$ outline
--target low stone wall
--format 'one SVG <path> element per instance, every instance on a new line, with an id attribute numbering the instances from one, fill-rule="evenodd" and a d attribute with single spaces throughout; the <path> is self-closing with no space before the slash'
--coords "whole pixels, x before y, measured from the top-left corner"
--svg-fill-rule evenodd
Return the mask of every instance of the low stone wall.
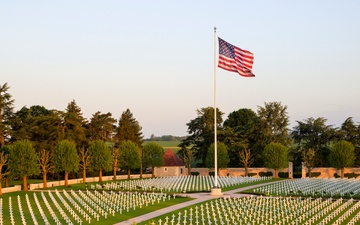
<path id="1" fill-rule="evenodd" d="M 57 181 L 47 182 L 47 187 L 65 186 L 65 181 L 63 180 L 59 181 Z M 29 184 L 29 190 L 31 190 L 43 188 L 43 183 L 39 183 L 35 184 Z M 83 183 L 83 179 L 81 178 L 79 179 L 69 179 L 68 182 L 69 185 Z M 86 178 L 86 182 L 97 182 L 99 181 L 99 177 L 88 177 L 90 178 Z M 117 180 L 122 180 L 127 179 L 128 176 L 126 175 L 117 175 Z M 104 181 L 108 181 L 113 180 L 113 176 L 103 176 L 102 179 Z M 133 174 L 135 175 L 131 175 L 131 179 L 141 178 L 139 174 Z M 143 178 L 151 178 L 151 174 L 143 174 Z M 20 189 L 21 191 L 21 186 Z"/>
<path id="2" fill-rule="evenodd" d="M 245 176 L 245 169 L 243 168 L 228 168 L 226 169 L 220 169 L 219 172 L 219 176 Z M 259 173 L 262 172 L 272 172 L 274 175 L 274 171 L 273 169 L 263 168 L 249 168 L 248 171 L 250 173 L 256 173 L 255 177 L 256 176 L 259 176 Z M 209 174 L 209 172 L 214 170 L 210 170 L 209 168 L 193 168 L 192 167 L 191 172 L 199 172 L 199 175 L 204 176 L 210 175 Z M 288 168 L 284 169 L 278 171 L 280 172 L 288 172 Z"/>
<path id="3" fill-rule="evenodd" d="M 21 185 L 15 185 L 12 187 L 2 188 L 2 193 L 5 194 L 3 193 L 8 193 L 12 192 L 21 191 Z"/>
<path id="4" fill-rule="evenodd" d="M 320 175 L 316 177 L 321 178 L 335 178 L 334 173 L 341 177 L 341 170 L 338 170 L 334 168 L 328 167 L 318 167 L 312 169 L 312 173 L 320 173 Z M 243 168 L 229 168 L 225 169 L 221 169 L 220 168 L 218 176 L 244 176 L 245 174 L 245 169 Z M 257 173 L 256 174 L 255 176 L 259 176 L 259 173 L 262 172 L 266 173 L 267 172 L 272 172 L 274 175 L 274 171 L 273 169 L 263 168 L 249 168 L 248 171 L 251 174 Z M 205 176 L 209 175 L 209 171 L 214 171 L 207 168 L 193 168 L 192 167 L 191 172 L 199 172 L 199 175 L 204 176 Z M 355 174 L 359 174 L 359 180 L 360 178 L 360 168 L 345 168 L 344 174 L 348 174 L 355 173 Z M 308 172 L 307 168 L 304 167 L 302 173 L 302 178 L 308 177 L 306 175 Z M 285 172 L 285 173 L 289 172 L 289 168 L 287 168 L 279 170 L 279 172 Z"/>

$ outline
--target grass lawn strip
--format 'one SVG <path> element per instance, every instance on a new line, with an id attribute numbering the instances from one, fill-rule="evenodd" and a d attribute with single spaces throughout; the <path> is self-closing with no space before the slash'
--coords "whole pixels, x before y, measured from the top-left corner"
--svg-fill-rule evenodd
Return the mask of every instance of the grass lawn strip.
<path id="1" fill-rule="evenodd" d="M 39 223 L 45 223 L 44 218 L 43 220 L 44 215 L 51 225 L 56 223 L 55 219 L 56 217 L 61 224 L 66 224 L 70 221 L 74 224 L 80 224 L 80 219 L 83 224 L 89 224 L 85 217 L 80 211 L 86 208 L 75 208 L 76 204 L 80 205 L 81 203 L 71 196 L 70 192 L 63 193 L 63 191 L 44 191 L 42 192 L 30 192 L 26 193 L 22 192 L 17 193 L 13 193 L 1 198 L 3 203 L 2 212 L 3 224 L 12 224 L 10 217 L 10 211 L 9 202 L 11 201 L 14 224 L 23 224 L 23 223 L 18 202 L 18 197 L 21 203 L 21 206 L 24 219 L 27 223 L 33 223 L 33 218 L 30 212 L 30 206 L 34 216 Z M 125 205 L 125 208 L 121 214 L 118 212 L 114 213 L 114 216 L 109 212 L 106 219 L 104 212 L 109 209 L 104 202 L 110 202 L 110 200 L 105 198 L 105 191 L 104 194 L 98 193 L 98 204 L 92 204 L 91 209 L 95 211 L 100 215 L 99 220 L 103 225 L 112 224 L 156 210 L 186 201 L 190 200 L 190 198 L 179 197 L 175 198 L 171 197 L 170 200 L 166 199 L 166 201 L 156 201 L 148 203 L 148 207 L 144 204 L 140 210 L 138 206 L 126 209 L 127 207 L 122 201 L 121 204 Z M 91 223 L 97 222 L 97 218 L 91 217 Z M 26 199 L 27 194 L 29 201 L 29 206 Z M 38 200 L 39 207 L 37 204 L 34 195 Z M 40 212 L 42 209 L 44 213 L 42 217 Z M 112 205 L 116 207 L 114 202 Z M 90 216 L 89 212 L 86 213 Z M 109 197 L 115 197 L 113 195 Z M 49 204 L 45 204 L 46 201 Z M 95 202 L 95 197 L 93 201 Z"/>
<path id="2" fill-rule="evenodd" d="M 266 197 L 258 197 L 234 198 L 219 198 L 187 207 L 183 209 L 174 211 L 153 219 L 139 223 L 139 225 L 149 224 L 153 225 L 179 224 L 195 224 L 199 223 L 212 224 L 252 224 L 256 225 L 267 224 L 321 224 L 336 224 L 340 225 L 353 224 L 357 224 L 360 220 L 360 203 L 353 200 L 334 199 L 308 198 L 304 199 L 300 198 Z"/>

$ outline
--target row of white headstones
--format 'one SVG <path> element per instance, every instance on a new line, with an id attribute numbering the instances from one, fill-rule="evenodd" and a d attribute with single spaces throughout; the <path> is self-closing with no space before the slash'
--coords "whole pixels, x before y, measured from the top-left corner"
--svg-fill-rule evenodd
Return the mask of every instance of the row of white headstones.
<path id="1" fill-rule="evenodd" d="M 209 191 L 212 189 L 214 182 L 214 176 L 190 176 L 185 176 L 163 177 L 147 179 L 135 180 L 129 180 L 117 182 L 108 183 L 103 185 L 91 185 L 90 188 L 93 189 L 120 190 L 137 190 L 141 189 L 146 191 L 151 190 L 159 191 L 176 192 L 203 191 Z M 268 180 L 272 177 L 250 177 L 218 176 L 218 186 L 222 188 L 231 186 L 236 185 L 261 181 Z"/>
<path id="2" fill-rule="evenodd" d="M 181 211 L 170 216 L 166 216 L 151 222 L 150 225 L 244 225 L 311 225 L 318 224 L 322 225 L 329 224 L 333 224 L 337 225 L 344 224 L 352 225 L 357 224 L 360 220 L 360 202 L 356 202 L 352 199 L 345 201 L 342 199 L 324 199 L 318 198 L 314 199 L 310 198 L 302 199 L 303 198 L 279 197 L 263 197 L 232 198 L 219 198 L 203 204 L 197 205 L 189 209 Z"/>
<path id="3" fill-rule="evenodd" d="M 100 192 L 96 191 L 80 191 L 76 192 L 72 190 L 68 192 L 64 190 L 62 191 L 55 190 L 54 192 L 49 191 L 45 192 L 40 192 L 41 197 L 39 200 L 37 193 L 39 192 L 34 192 L 33 196 L 36 206 L 35 208 L 28 194 L 25 194 L 26 206 L 23 206 L 21 197 L 17 195 L 17 204 L 18 208 L 14 210 L 12 197 L 9 195 L 9 202 L 8 215 L 4 215 L 3 200 L 4 199 L 0 198 L 0 224 L 2 225 L 9 221 L 11 225 L 15 225 L 15 218 L 20 218 L 22 224 L 27 224 L 25 214 L 30 213 L 33 224 L 54 224 L 58 225 L 64 223 L 68 225 L 90 223 L 93 221 L 98 221 L 102 218 L 106 219 L 110 215 L 115 216 L 116 212 L 120 214 L 133 210 L 169 200 L 176 197 L 175 195 L 171 196 L 164 193 L 140 193 L 105 191 Z M 36 218 L 37 213 L 33 212 L 37 209 L 42 218 Z M 41 206 L 40 202 L 41 200 L 46 207 L 45 208 Z M 10 218 L 7 220 L 3 217 Z"/>
<path id="4" fill-rule="evenodd" d="M 270 194 L 277 195 L 290 195 L 299 194 L 317 196 L 334 196 L 338 195 L 342 197 L 346 195 L 353 196 L 360 193 L 360 180 L 356 179 L 338 179 L 332 178 L 333 179 L 320 178 L 304 178 L 306 179 L 301 179 L 287 180 L 283 182 L 272 184 L 257 188 L 253 191 L 260 193 Z"/>

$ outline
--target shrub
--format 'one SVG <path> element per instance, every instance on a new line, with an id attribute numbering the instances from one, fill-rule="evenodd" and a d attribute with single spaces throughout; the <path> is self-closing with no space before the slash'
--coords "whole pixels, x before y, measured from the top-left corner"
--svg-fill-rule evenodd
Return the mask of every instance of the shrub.
<path id="1" fill-rule="evenodd" d="M 340 178 L 339 174 L 338 176 L 337 173 L 334 173 L 334 177 L 336 178 Z"/>
<path id="2" fill-rule="evenodd" d="M 352 173 L 348 173 L 344 174 L 344 176 L 350 179 L 351 178 L 358 178 L 356 177 L 360 176 L 360 174 L 355 174 L 354 172 Z"/>
<path id="3" fill-rule="evenodd" d="M 319 177 L 321 174 L 321 172 L 311 172 L 311 177 Z M 309 177 L 309 173 L 306 173 L 306 176 Z"/>
<path id="4" fill-rule="evenodd" d="M 256 173 L 248 173 L 248 176 L 251 177 L 256 176 L 258 174 Z"/>
<path id="5" fill-rule="evenodd" d="M 199 172 L 191 172 L 191 175 L 196 176 L 197 176 L 201 173 Z"/>
<path id="6" fill-rule="evenodd" d="M 269 172 L 259 172 L 259 176 L 261 177 L 265 177 L 266 175 L 266 177 L 273 176 L 273 174 L 270 170 Z"/>
<path id="7" fill-rule="evenodd" d="M 287 172 L 278 172 L 278 176 L 281 178 L 288 178 L 289 177 L 289 173 Z"/>
<path id="8" fill-rule="evenodd" d="M 215 176 L 215 172 L 209 172 L 209 176 Z"/>

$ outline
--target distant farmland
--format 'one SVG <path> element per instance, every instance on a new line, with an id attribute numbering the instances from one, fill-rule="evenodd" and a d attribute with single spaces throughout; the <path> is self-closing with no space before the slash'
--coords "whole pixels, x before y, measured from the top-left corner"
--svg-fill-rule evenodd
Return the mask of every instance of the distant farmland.
<path id="1" fill-rule="evenodd" d="M 181 149 L 177 146 L 182 142 L 178 141 L 144 141 L 144 145 L 145 144 L 149 142 L 155 142 L 162 146 L 165 149 L 163 150 L 168 150 L 166 149 L 171 148 L 175 153 L 179 150 Z"/>

